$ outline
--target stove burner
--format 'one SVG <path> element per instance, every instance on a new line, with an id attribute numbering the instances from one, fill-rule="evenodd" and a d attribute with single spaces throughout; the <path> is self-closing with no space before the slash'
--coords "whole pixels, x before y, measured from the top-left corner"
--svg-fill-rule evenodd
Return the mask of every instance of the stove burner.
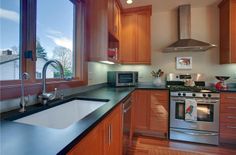
<path id="1" fill-rule="evenodd" d="M 203 86 L 184 86 L 176 85 L 167 86 L 170 88 L 170 91 L 175 92 L 179 91 L 184 92 L 197 92 L 206 93 L 217 92 L 217 90 L 215 90 L 215 89 Z"/>

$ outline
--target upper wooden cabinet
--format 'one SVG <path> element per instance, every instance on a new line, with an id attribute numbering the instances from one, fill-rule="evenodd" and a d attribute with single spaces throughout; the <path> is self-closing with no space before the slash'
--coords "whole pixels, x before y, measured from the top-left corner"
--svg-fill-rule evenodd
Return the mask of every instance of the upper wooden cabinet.
<path id="1" fill-rule="evenodd" d="M 118 3 L 117 0 L 108 0 L 108 23 L 109 33 L 114 36 L 117 40 L 119 40 L 120 28 L 120 8 Z"/>
<path id="2" fill-rule="evenodd" d="M 225 64 L 236 63 L 236 20 L 236 0 L 224 0 L 219 4 L 220 12 L 220 62 L 221 64 Z"/>
<path id="3" fill-rule="evenodd" d="M 161 137 L 167 137 L 168 135 L 168 127 L 169 107 L 169 98 L 168 91 L 166 90 L 137 90 L 135 91 L 134 104 L 134 124 L 135 132 L 143 134 Z"/>
<path id="4" fill-rule="evenodd" d="M 117 53 L 118 55 L 119 47 L 119 34 L 120 14 L 120 10 L 119 6 L 116 1 L 117 0 L 86 0 L 86 24 L 87 26 L 86 39 L 88 55 L 88 60 L 91 61 L 116 61 L 118 58 Z M 110 53 L 107 51 L 111 51 Z M 115 55 L 114 53 L 115 50 Z"/>
<path id="5" fill-rule="evenodd" d="M 119 58 L 119 62 L 125 64 L 151 64 L 151 57 L 150 28 L 151 6 L 144 6 L 146 7 L 141 7 L 123 10 L 121 16 L 121 34 L 120 47 Z"/>

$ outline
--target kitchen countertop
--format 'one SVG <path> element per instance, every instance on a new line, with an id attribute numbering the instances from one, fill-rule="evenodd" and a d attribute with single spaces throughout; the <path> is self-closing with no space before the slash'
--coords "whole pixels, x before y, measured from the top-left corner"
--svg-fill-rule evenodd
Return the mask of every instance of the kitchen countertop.
<path id="1" fill-rule="evenodd" d="M 20 113 L 16 110 L 9 112 L 1 114 L 1 124 L 0 128 L 1 132 L 1 154 L 14 155 L 16 154 L 19 155 L 31 154 L 38 155 L 65 154 L 74 146 L 94 127 L 119 103 L 127 96 L 136 89 L 166 90 L 170 90 L 167 87 L 163 86 L 158 87 L 151 84 L 140 84 L 136 87 L 123 87 L 119 88 L 105 87 L 70 96 L 64 99 L 66 100 L 70 100 L 70 98 L 89 99 L 109 99 L 108 103 L 102 106 L 81 120 L 64 129 L 55 129 L 43 127 L 24 124 L 8 121 L 9 119 L 12 120 L 29 115 L 36 112 L 44 110 L 62 103 L 57 101 L 54 103 L 49 104 L 49 106 L 42 106 L 34 105 L 26 108 L 29 110 L 25 113 Z M 236 92 L 236 89 L 228 89 L 220 92 Z M 8 118 L 8 120 L 3 120 L 4 118 Z"/>
<path id="2" fill-rule="evenodd" d="M 53 106 L 42 106 L 34 105 L 30 107 L 27 107 L 27 112 L 23 114 L 20 113 L 16 110 L 9 112 L 1 114 L 1 150 L 0 154 L 15 155 L 23 155 L 28 154 L 41 155 L 64 154 L 67 152 L 76 144 L 94 127 L 119 103 L 127 96 L 136 89 L 158 89 L 162 90 L 164 89 L 169 90 L 164 87 L 155 87 L 151 85 L 141 85 L 137 87 L 129 87 L 117 88 L 105 87 L 82 93 L 81 93 L 68 97 L 67 100 L 70 98 L 89 99 L 108 99 L 109 102 L 99 108 L 81 120 L 64 129 L 56 129 L 43 127 L 24 124 L 14 122 L 2 119 L 7 118 L 11 120 L 17 119 L 31 114 L 40 111 L 53 107 L 55 103 L 52 103 Z M 58 105 L 63 103 L 57 103 Z"/>

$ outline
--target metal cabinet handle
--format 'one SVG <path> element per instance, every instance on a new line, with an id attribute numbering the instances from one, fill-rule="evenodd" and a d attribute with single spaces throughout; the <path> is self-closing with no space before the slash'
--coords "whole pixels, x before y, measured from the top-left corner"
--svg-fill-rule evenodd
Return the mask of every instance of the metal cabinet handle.
<path id="1" fill-rule="evenodd" d="M 124 113 L 126 113 L 131 109 L 132 105 L 131 104 L 128 108 L 124 109 Z"/>
<path id="2" fill-rule="evenodd" d="M 236 126 L 227 126 L 227 128 L 232 129 L 236 129 Z"/>
<path id="3" fill-rule="evenodd" d="M 215 136 L 219 134 L 217 133 L 197 133 L 184 131 L 173 129 L 172 128 L 173 131 L 181 133 L 190 135 L 195 136 Z"/>
<path id="4" fill-rule="evenodd" d="M 236 97 L 229 96 L 229 97 L 226 98 L 228 99 L 236 99 Z"/>
<path id="5" fill-rule="evenodd" d="M 236 107 L 232 106 L 229 106 L 226 108 L 231 109 L 236 109 Z"/>
<path id="6" fill-rule="evenodd" d="M 236 119 L 236 116 L 227 116 L 228 119 Z"/>
<path id="7" fill-rule="evenodd" d="M 108 128 L 108 143 L 110 147 L 111 144 L 111 125 L 109 125 Z"/>

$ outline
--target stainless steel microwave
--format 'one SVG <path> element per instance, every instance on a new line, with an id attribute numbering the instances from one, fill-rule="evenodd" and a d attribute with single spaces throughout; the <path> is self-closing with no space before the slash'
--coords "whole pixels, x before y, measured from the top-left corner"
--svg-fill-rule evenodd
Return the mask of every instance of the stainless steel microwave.
<path id="1" fill-rule="evenodd" d="M 108 85 L 111 86 L 119 87 L 120 86 L 135 86 L 138 82 L 138 72 L 130 71 L 110 71 L 108 72 L 107 73 L 107 77 Z"/>

